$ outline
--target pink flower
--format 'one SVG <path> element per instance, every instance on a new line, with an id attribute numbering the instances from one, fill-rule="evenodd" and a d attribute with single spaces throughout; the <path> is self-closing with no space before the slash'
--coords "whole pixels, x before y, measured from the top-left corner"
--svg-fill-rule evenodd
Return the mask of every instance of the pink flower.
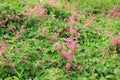
<path id="1" fill-rule="evenodd" d="M 53 41 L 57 39 L 57 37 L 59 34 L 60 33 L 55 33 L 52 37 L 52 39 Z"/>
<path id="2" fill-rule="evenodd" d="M 14 32 L 14 29 L 11 27 L 6 28 L 10 31 Z"/>
<path id="3" fill-rule="evenodd" d="M 120 37 L 115 37 L 117 38 L 112 38 L 111 44 L 114 45 L 120 44 Z"/>
<path id="4" fill-rule="evenodd" d="M 65 19 L 63 20 L 64 22 L 68 22 L 67 18 L 63 18 Z"/>
<path id="5" fill-rule="evenodd" d="M 54 46 L 55 50 L 60 50 L 62 46 L 61 46 L 60 42 L 56 42 L 53 46 Z"/>
<path id="6" fill-rule="evenodd" d="M 1 23 L 3 25 L 5 25 L 6 23 L 3 19 Z"/>
<path id="7" fill-rule="evenodd" d="M 70 49 L 67 53 L 67 58 L 68 62 L 72 61 L 73 60 L 72 55 L 72 51 Z"/>
<path id="8" fill-rule="evenodd" d="M 53 41 L 57 39 L 56 35 L 53 35 L 52 38 Z"/>
<path id="9" fill-rule="evenodd" d="M 112 15 L 117 17 L 118 15 L 119 17 L 120 13 L 119 10 L 116 9 L 120 7 L 117 7 L 113 9 L 108 12 L 108 16 Z"/>
<path id="10" fill-rule="evenodd" d="M 71 66 L 72 65 L 68 62 L 66 65 L 66 70 L 70 70 Z"/>
<path id="11" fill-rule="evenodd" d="M 111 44 L 114 45 L 118 44 L 117 43 L 118 38 L 117 40 L 117 38 L 112 38 Z"/>
<path id="12" fill-rule="evenodd" d="M 66 33 L 67 32 L 70 32 L 71 28 L 71 26 L 70 28 L 69 26 L 65 28 Z"/>
<path id="13" fill-rule="evenodd" d="M 25 32 L 24 27 L 25 26 L 21 26 L 21 28 L 20 33 L 21 33 Z"/>
<path id="14" fill-rule="evenodd" d="M 29 80 L 34 80 L 31 78 L 29 78 Z"/>
<path id="15" fill-rule="evenodd" d="M 63 58 L 66 58 L 67 54 L 67 51 L 66 50 L 62 50 L 62 53 L 61 51 Z"/>
<path id="16" fill-rule="evenodd" d="M 70 18 L 70 21 L 73 22 L 77 21 L 76 20 L 76 18 L 77 14 L 75 13 L 74 12 Z"/>
<path id="17" fill-rule="evenodd" d="M 71 51 L 75 51 L 76 47 L 76 45 L 75 41 L 72 41 L 70 45 L 70 49 Z"/>
<path id="18" fill-rule="evenodd" d="M 19 40 L 22 35 L 21 34 L 16 34 L 15 36 L 17 41 L 18 40 Z"/>
<path id="19" fill-rule="evenodd" d="M 60 39 L 66 42 L 72 42 L 74 40 L 70 38 L 62 38 Z"/>
<path id="20" fill-rule="evenodd" d="M 9 48 L 8 45 L 7 47 L 5 42 L 1 42 L 0 44 L 2 49 L 6 49 Z"/>
<path id="21" fill-rule="evenodd" d="M 5 18 L 8 19 L 9 17 L 9 15 L 8 14 L 4 14 Z"/>
<path id="22" fill-rule="evenodd" d="M 39 15 L 40 16 L 41 16 L 47 13 L 45 9 L 41 11 Z"/>
<path id="23" fill-rule="evenodd" d="M 12 15 L 12 21 L 15 17 L 15 16 L 12 12 L 11 17 Z"/>
<path id="24" fill-rule="evenodd" d="M 6 51 L 4 50 L 3 49 L 0 53 L 2 55 L 6 54 Z"/>
<path id="25" fill-rule="evenodd" d="M 88 26 L 92 23 L 91 22 L 89 18 L 88 20 L 86 20 L 84 25 L 87 26 Z"/>

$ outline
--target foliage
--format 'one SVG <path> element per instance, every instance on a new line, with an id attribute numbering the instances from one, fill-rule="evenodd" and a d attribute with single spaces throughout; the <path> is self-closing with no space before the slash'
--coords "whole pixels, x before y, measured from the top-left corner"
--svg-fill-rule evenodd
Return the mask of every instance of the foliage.
<path id="1" fill-rule="evenodd" d="M 21 0 L 23 1 L 17 0 L 1 0 L 0 3 L 0 61 L 0 80 L 58 80 L 119 80 L 120 78 L 120 26 L 119 20 L 120 16 L 120 11 L 118 6 L 120 2 L 119 0 L 74 0 L 58 0 L 60 4 L 64 4 L 61 6 L 53 6 L 48 3 L 44 2 L 44 0 Z M 36 9 L 43 9 L 38 11 L 42 16 L 37 16 L 30 11 L 27 12 L 26 10 L 29 6 L 29 10 L 33 10 L 34 13 Z M 76 9 L 66 10 L 72 8 L 72 7 L 65 5 L 75 5 Z M 33 14 L 28 16 L 27 14 Z M 41 8 L 36 8 L 39 7 Z"/>

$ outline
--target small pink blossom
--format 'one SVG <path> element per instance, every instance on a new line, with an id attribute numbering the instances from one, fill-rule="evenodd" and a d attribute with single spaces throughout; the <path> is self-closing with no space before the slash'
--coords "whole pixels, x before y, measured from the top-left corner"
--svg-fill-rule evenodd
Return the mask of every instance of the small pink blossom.
<path id="1" fill-rule="evenodd" d="M 69 26 L 65 28 L 66 33 L 67 32 L 70 32 L 71 28 L 71 26 L 70 28 Z"/>
<path id="2" fill-rule="evenodd" d="M 2 27 L 2 28 L 6 28 L 6 24 L 5 26 L 6 23 L 3 19 L 0 23 Z"/>
<path id="3" fill-rule="evenodd" d="M 115 37 L 117 38 L 112 38 L 111 44 L 114 45 L 120 44 L 120 37 Z"/>
<path id="4" fill-rule="evenodd" d="M 78 38 L 76 36 L 76 42 L 78 42 Z M 80 36 L 79 32 L 78 35 L 79 36 Z"/>
<path id="5" fill-rule="evenodd" d="M 84 25 L 87 26 L 88 26 L 92 23 L 91 22 L 89 18 L 88 20 L 86 20 Z"/>
<path id="6" fill-rule="evenodd" d="M 39 15 L 40 16 L 41 16 L 47 13 L 47 11 L 45 9 L 41 11 Z"/>
<path id="7" fill-rule="evenodd" d="M 68 19 L 66 18 L 65 17 L 63 21 L 65 22 L 68 22 Z"/>
<path id="8" fill-rule="evenodd" d="M 52 38 L 53 41 L 57 39 L 56 35 L 53 35 Z"/>
<path id="9" fill-rule="evenodd" d="M 24 33 L 25 31 L 24 26 L 21 26 L 20 33 Z"/>
<path id="10" fill-rule="evenodd" d="M 60 50 L 62 46 L 61 46 L 60 42 L 56 42 L 53 46 L 54 46 L 55 50 Z"/>
<path id="11" fill-rule="evenodd" d="M 77 14 L 75 13 L 74 12 L 70 18 L 70 21 L 74 23 L 76 20 L 76 18 Z"/>
<path id="12" fill-rule="evenodd" d="M 67 57 L 67 51 L 66 50 L 62 50 L 62 53 L 61 51 L 63 58 L 65 58 Z"/>
<path id="13" fill-rule="evenodd" d="M 66 70 L 70 70 L 71 66 L 72 65 L 68 62 L 66 65 Z"/>
<path id="14" fill-rule="evenodd" d="M 67 58 L 68 62 L 72 61 L 73 60 L 72 55 L 72 51 L 70 49 L 67 53 Z"/>
<path id="15" fill-rule="evenodd" d="M 56 40 L 58 35 L 59 35 L 59 33 L 55 33 L 52 37 L 52 40 L 55 41 Z"/>
<path id="16" fill-rule="evenodd" d="M 34 80 L 31 78 L 29 78 L 29 80 Z"/>
<path id="17" fill-rule="evenodd" d="M 12 19 L 12 21 L 15 17 L 16 16 L 12 13 L 11 15 Z"/>
<path id="18" fill-rule="evenodd" d="M 19 40 L 22 35 L 21 34 L 16 34 L 15 36 L 17 41 L 18 40 Z"/>
<path id="19" fill-rule="evenodd" d="M 10 47 L 6 46 L 6 43 L 5 42 L 1 42 L 0 44 L 2 49 L 8 49 Z"/>
<path id="20" fill-rule="evenodd" d="M 2 20 L 1 24 L 5 25 L 7 23 L 3 20 Z"/>
<path id="21" fill-rule="evenodd" d="M 9 17 L 9 15 L 8 14 L 4 14 L 5 18 L 8 19 Z"/>
<path id="22" fill-rule="evenodd" d="M 74 40 L 70 38 L 62 38 L 60 39 L 66 42 L 72 42 Z"/>
<path id="23" fill-rule="evenodd" d="M 112 42 L 111 43 L 112 45 L 116 45 L 117 43 L 117 38 L 112 38 Z"/>
<path id="24" fill-rule="evenodd" d="M 9 26 L 7 29 L 10 31 L 14 32 L 14 29 L 13 28 Z"/>
<path id="25" fill-rule="evenodd" d="M 75 51 L 76 49 L 76 45 L 75 41 L 72 41 L 70 45 L 70 49 L 71 51 Z"/>
<path id="26" fill-rule="evenodd" d="M 113 8 L 115 9 L 109 10 L 108 14 L 108 18 L 110 15 L 117 17 L 119 17 L 120 13 L 119 9 L 120 7 L 119 6 L 117 7 Z"/>
<path id="27" fill-rule="evenodd" d="M 6 54 L 6 50 L 2 50 L 0 53 L 2 55 Z"/>

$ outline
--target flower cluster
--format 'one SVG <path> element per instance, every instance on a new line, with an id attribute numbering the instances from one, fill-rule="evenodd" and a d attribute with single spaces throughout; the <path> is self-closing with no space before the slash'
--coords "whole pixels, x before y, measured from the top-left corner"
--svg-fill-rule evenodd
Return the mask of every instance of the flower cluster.
<path id="1" fill-rule="evenodd" d="M 9 32 L 10 31 L 14 32 L 13 28 L 8 26 L 8 27 L 7 26 L 7 22 L 8 20 L 12 20 L 13 21 L 17 19 L 17 22 L 20 23 L 21 21 L 20 17 L 16 15 L 13 13 L 11 14 L 3 14 L 2 18 L 0 18 L 0 25 L 2 28 L 8 28 Z"/>
<path id="2" fill-rule="evenodd" d="M 110 54 L 114 51 L 118 51 L 116 52 L 120 53 L 120 37 L 116 37 L 111 39 L 111 44 L 109 50 L 109 54 Z"/>
<path id="3" fill-rule="evenodd" d="M 27 8 L 24 13 L 26 17 L 27 18 L 32 15 L 38 16 L 39 18 L 43 19 L 47 12 L 43 7 L 43 4 L 39 4 L 41 5 L 38 5 L 32 8 Z"/>
<path id="4" fill-rule="evenodd" d="M 117 38 L 112 38 L 111 43 L 113 45 L 118 45 L 116 44 L 120 45 L 120 37 L 115 37 Z"/>
<path id="5" fill-rule="evenodd" d="M 66 69 L 66 70 L 70 70 L 70 69 L 72 65 L 71 62 L 72 64 L 73 59 L 72 54 L 73 56 L 76 52 L 76 50 L 78 46 L 77 45 L 78 41 L 78 37 L 81 35 L 78 33 L 78 28 L 74 25 L 75 23 L 77 14 L 75 12 L 70 18 L 70 20 L 69 20 L 66 18 L 65 17 L 63 21 L 66 22 L 70 22 L 71 24 L 71 25 L 65 28 L 65 30 L 67 34 L 72 33 L 70 37 L 66 38 L 61 38 L 60 40 L 64 43 L 56 42 L 54 45 L 54 49 L 58 51 L 59 50 L 61 50 L 62 58 L 62 59 L 66 59 L 67 60 Z M 54 39 L 56 39 L 56 35 L 55 34 Z M 53 40 L 53 37 L 52 38 Z"/>
<path id="6" fill-rule="evenodd" d="M 12 21 L 17 20 L 18 24 L 19 22 L 20 24 L 21 20 L 19 16 L 14 14 L 15 13 L 10 13 L 12 14 L 3 14 L 2 18 L 0 18 L 1 22 L 0 20 L 0 26 L 5 29 L 6 29 L 11 32 L 15 32 L 15 28 L 14 30 L 13 26 L 8 26 L 8 21 Z M 19 40 L 22 35 L 22 33 L 24 33 L 25 32 L 24 27 L 25 26 L 21 26 L 21 28 L 18 34 L 15 34 L 16 40 Z"/>
<path id="7" fill-rule="evenodd" d="M 67 61 L 66 69 L 69 70 L 71 66 L 71 61 L 72 63 L 73 59 L 72 55 L 76 53 L 77 45 L 76 46 L 77 40 L 78 39 L 74 40 L 71 38 L 61 38 L 62 42 L 63 40 L 64 42 L 62 45 L 60 42 L 56 42 L 54 45 L 55 50 L 58 50 L 56 51 L 61 50 L 62 58 L 62 59 L 66 59 Z"/>
<path id="8" fill-rule="evenodd" d="M 6 55 L 6 50 L 9 48 L 6 44 L 5 42 L 1 41 L 0 44 L 0 56 L 4 55 L 5 53 Z"/>
<path id="9" fill-rule="evenodd" d="M 108 12 L 108 16 L 112 15 L 112 16 L 120 18 L 120 6 L 116 7 Z"/>
<path id="10" fill-rule="evenodd" d="M 26 32 L 25 31 L 24 26 L 21 26 L 21 28 L 18 34 L 15 34 L 16 40 L 19 40 L 22 35 L 22 33 Z"/>

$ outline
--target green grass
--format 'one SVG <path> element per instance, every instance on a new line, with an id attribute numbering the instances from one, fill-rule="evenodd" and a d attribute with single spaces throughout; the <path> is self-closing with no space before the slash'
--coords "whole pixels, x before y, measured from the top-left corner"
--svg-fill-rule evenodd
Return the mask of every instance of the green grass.
<path id="1" fill-rule="evenodd" d="M 74 11 L 67 10 L 67 9 L 60 6 L 53 7 L 48 5 L 49 4 L 45 4 L 44 8 L 47 12 L 47 13 L 44 19 L 42 19 L 35 15 L 30 16 L 26 19 L 24 18 L 25 16 L 26 15 L 21 12 L 27 7 L 25 6 L 30 5 L 32 7 L 36 6 L 41 1 L 37 0 L 34 0 L 36 1 L 31 0 L 27 2 L 27 0 L 19 1 L 21 0 L 1 0 L 0 3 L 0 21 L 1 23 L 3 19 L 6 23 L 6 27 L 10 27 L 14 28 L 14 32 L 9 31 L 7 28 L 2 28 L 2 25 L 0 24 L 0 44 L 2 44 L 1 42 L 5 42 L 5 46 L 4 47 L 8 46 L 8 48 L 5 48 L 6 53 L 4 54 L 1 53 L 1 52 L 5 49 L 1 47 L 4 45 L 0 45 L 0 75 L 0 80 L 27 80 L 31 78 L 34 80 L 119 80 L 120 78 L 120 54 L 118 50 L 116 49 L 120 49 L 119 45 L 115 46 L 118 47 L 112 50 L 111 42 L 111 38 L 106 35 L 108 34 L 113 36 L 111 37 L 119 37 L 118 33 L 120 32 L 120 20 L 115 17 L 110 16 L 109 18 L 108 16 L 108 12 L 116 6 L 120 4 L 120 0 L 72 0 L 68 1 L 58 0 L 62 3 L 60 4 L 65 4 L 69 3 L 74 5 L 78 5 L 76 11 L 79 16 L 78 15 L 75 23 L 65 22 L 63 20 L 65 17 L 70 20 L 70 17 L 73 13 Z M 77 42 L 78 47 L 76 50 L 76 54 L 73 54 L 73 61 L 71 61 L 71 64 L 75 64 L 79 67 L 71 66 L 70 70 L 66 70 L 67 59 L 62 59 L 61 51 L 56 51 L 53 46 L 55 42 L 59 42 L 62 44 L 66 43 L 62 41 L 61 42 L 60 38 L 67 38 L 73 34 L 75 33 L 66 33 L 65 28 L 69 26 L 71 26 L 70 25 L 78 28 L 78 33 L 80 33 L 80 36 L 78 38 L 78 44 Z M 20 30 L 22 25 L 24 25 L 25 32 L 22 33 L 22 35 L 19 40 L 16 40 L 15 34 L 19 34 Z M 13 12 L 15 14 L 15 18 L 13 20 L 11 17 L 7 18 L 5 18 L 4 14 L 9 14 L 10 16 Z M 59 37 L 58 35 L 56 40 L 52 40 L 52 36 L 59 30 L 60 30 Z M 87 20 L 91 23 L 87 26 L 84 25 Z M 105 13 L 100 12 L 103 8 L 105 11 Z M 20 17 L 20 22 L 18 21 L 18 17 Z M 92 13 L 92 16 L 88 15 Z M 68 49 L 70 48 L 66 48 L 64 49 Z M 110 55 L 109 51 L 111 51 Z M 80 15 L 83 14 L 84 16 Z"/>

